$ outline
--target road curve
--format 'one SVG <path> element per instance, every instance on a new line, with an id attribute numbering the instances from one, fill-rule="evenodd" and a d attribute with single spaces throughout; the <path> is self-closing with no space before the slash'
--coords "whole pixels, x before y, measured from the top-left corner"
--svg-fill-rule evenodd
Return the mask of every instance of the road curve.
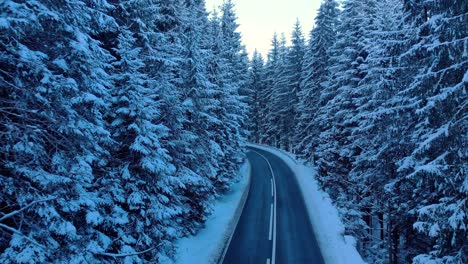
<path id="1" fill-rule="evenodd" d="M 290 168 L 281 159 L 267 151 L 255 148 L 251 148 L 247 155 L 252 167 L 252 174 L 250 190 L 245 206 L 222 263 L 228 264 L 247 263 L 265 263 L 269 264 L 300 263 L 323 264 L 323 259 L 313 232 L 305 205 L 296 180 Z"/>

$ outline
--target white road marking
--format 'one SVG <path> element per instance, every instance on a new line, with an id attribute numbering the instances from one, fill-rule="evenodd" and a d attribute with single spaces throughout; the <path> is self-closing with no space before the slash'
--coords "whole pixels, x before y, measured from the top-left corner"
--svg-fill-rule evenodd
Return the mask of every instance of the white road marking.
<path id="1" fill-rule="evenodd" d="M 270 218 L 269 231 L 269 240 L 272 240 L 273 223 L 273 210 L 274 212 L 273 204 L 271 204 Z"/>
<path id="2" fill-rule="evenodd" d="M 271 177 L 271 188 L 272 198 L 274 195 L 274 189 L 273 184 L 273 180 Z"/>
<path id="3" fill-rule="evenodd" d="M 267 158 L 263 155 L 256 151 L 253 151 L 263 158 L 267 163 L 270 169 L 271 175 L 272 175 L 273 189 L 273 236 L 272 238 L 273 242 L 272 249 L 272 257 L 271 264 L 275 264 L 276 262 L 276 221 L 277 207 L 277 203 L 276 186 L 274 173 L 271 165 Z"/>
<path id="4" fill-rule="evenodd" d="M 270 264 L 270 259 L 268 258 L 267 257 L 266 264 Z"/>

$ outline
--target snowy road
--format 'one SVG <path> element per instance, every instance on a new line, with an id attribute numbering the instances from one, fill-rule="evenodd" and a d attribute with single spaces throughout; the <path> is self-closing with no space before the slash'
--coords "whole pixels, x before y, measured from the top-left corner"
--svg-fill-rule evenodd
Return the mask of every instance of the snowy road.
<path id="1" fill-rule="evenodd" d="M 324 263 L 309 220 L 302 196 L 292 171 L 280 158 L 268 152 L 258 149 L 253 149 L 247 154 L 252 167 L 252 175 L 250 192 L 240 219 L 226 253 L 223 263 L 289 263 L 308 263 L 319 264 Z"/>

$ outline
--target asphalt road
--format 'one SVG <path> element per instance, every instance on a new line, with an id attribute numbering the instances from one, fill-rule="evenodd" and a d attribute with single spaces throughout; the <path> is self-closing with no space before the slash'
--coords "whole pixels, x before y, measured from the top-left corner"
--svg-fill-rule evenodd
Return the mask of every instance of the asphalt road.
<path id="1" fill-rule="evenodd" d="M 324 263 L 309 220 L 305 205 L 296 180 L 290 168 L 278 157 L 268 152 L 258 149 L 252 149 L 247 155 L 252 167 L 252 175 L 250 191 L 245 206 L 222 263 L 230 264 L 261 263 L 273 264 L 278 263 L 303 263 L 320 264 Z"/>

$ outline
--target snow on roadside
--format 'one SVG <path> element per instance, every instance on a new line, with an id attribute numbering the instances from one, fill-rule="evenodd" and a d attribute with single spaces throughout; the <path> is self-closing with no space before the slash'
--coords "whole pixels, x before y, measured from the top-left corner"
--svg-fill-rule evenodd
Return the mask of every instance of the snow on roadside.
<path id="1" fill-rule="evenodd" d="M 250 182 L 251 166 L 247 159 L 239 170 L 240 176 L 240 181 L 233 184 L 229 192 L 218 200 L 214 201 L 213 212 L 209 217 L 205 224 L 205 228 L 201 230 L 194 236 L 182 238 L 175 242 L 176 250 L 176 264 L 211 263 L 216 263 L 223 252 L 228 241 L 234 229 L 241 212 L 240 207 L 242 206 L 248 192 L 247 188 Z"/>
<path id="2" fill-rule="evenodd" d="M 292 154 L 270 147 L 252 144 L 250 146 L 267 151 L 281 158 L 291 169 L 295 174 L 304 199 L 313 228 L 315 234 L 321 250 L 325 263 L 330 264 L 358 264 L 365 263 L 356 249 L 356 243 L 354 238 L 350 236 L 344 236 L 344 226 L 338 214 L 337 210 L 333 205 L 331 200 L 328 194 L 321 190 L 316 180 L 316 169 L 303 165 L 296 161 Z"/>

